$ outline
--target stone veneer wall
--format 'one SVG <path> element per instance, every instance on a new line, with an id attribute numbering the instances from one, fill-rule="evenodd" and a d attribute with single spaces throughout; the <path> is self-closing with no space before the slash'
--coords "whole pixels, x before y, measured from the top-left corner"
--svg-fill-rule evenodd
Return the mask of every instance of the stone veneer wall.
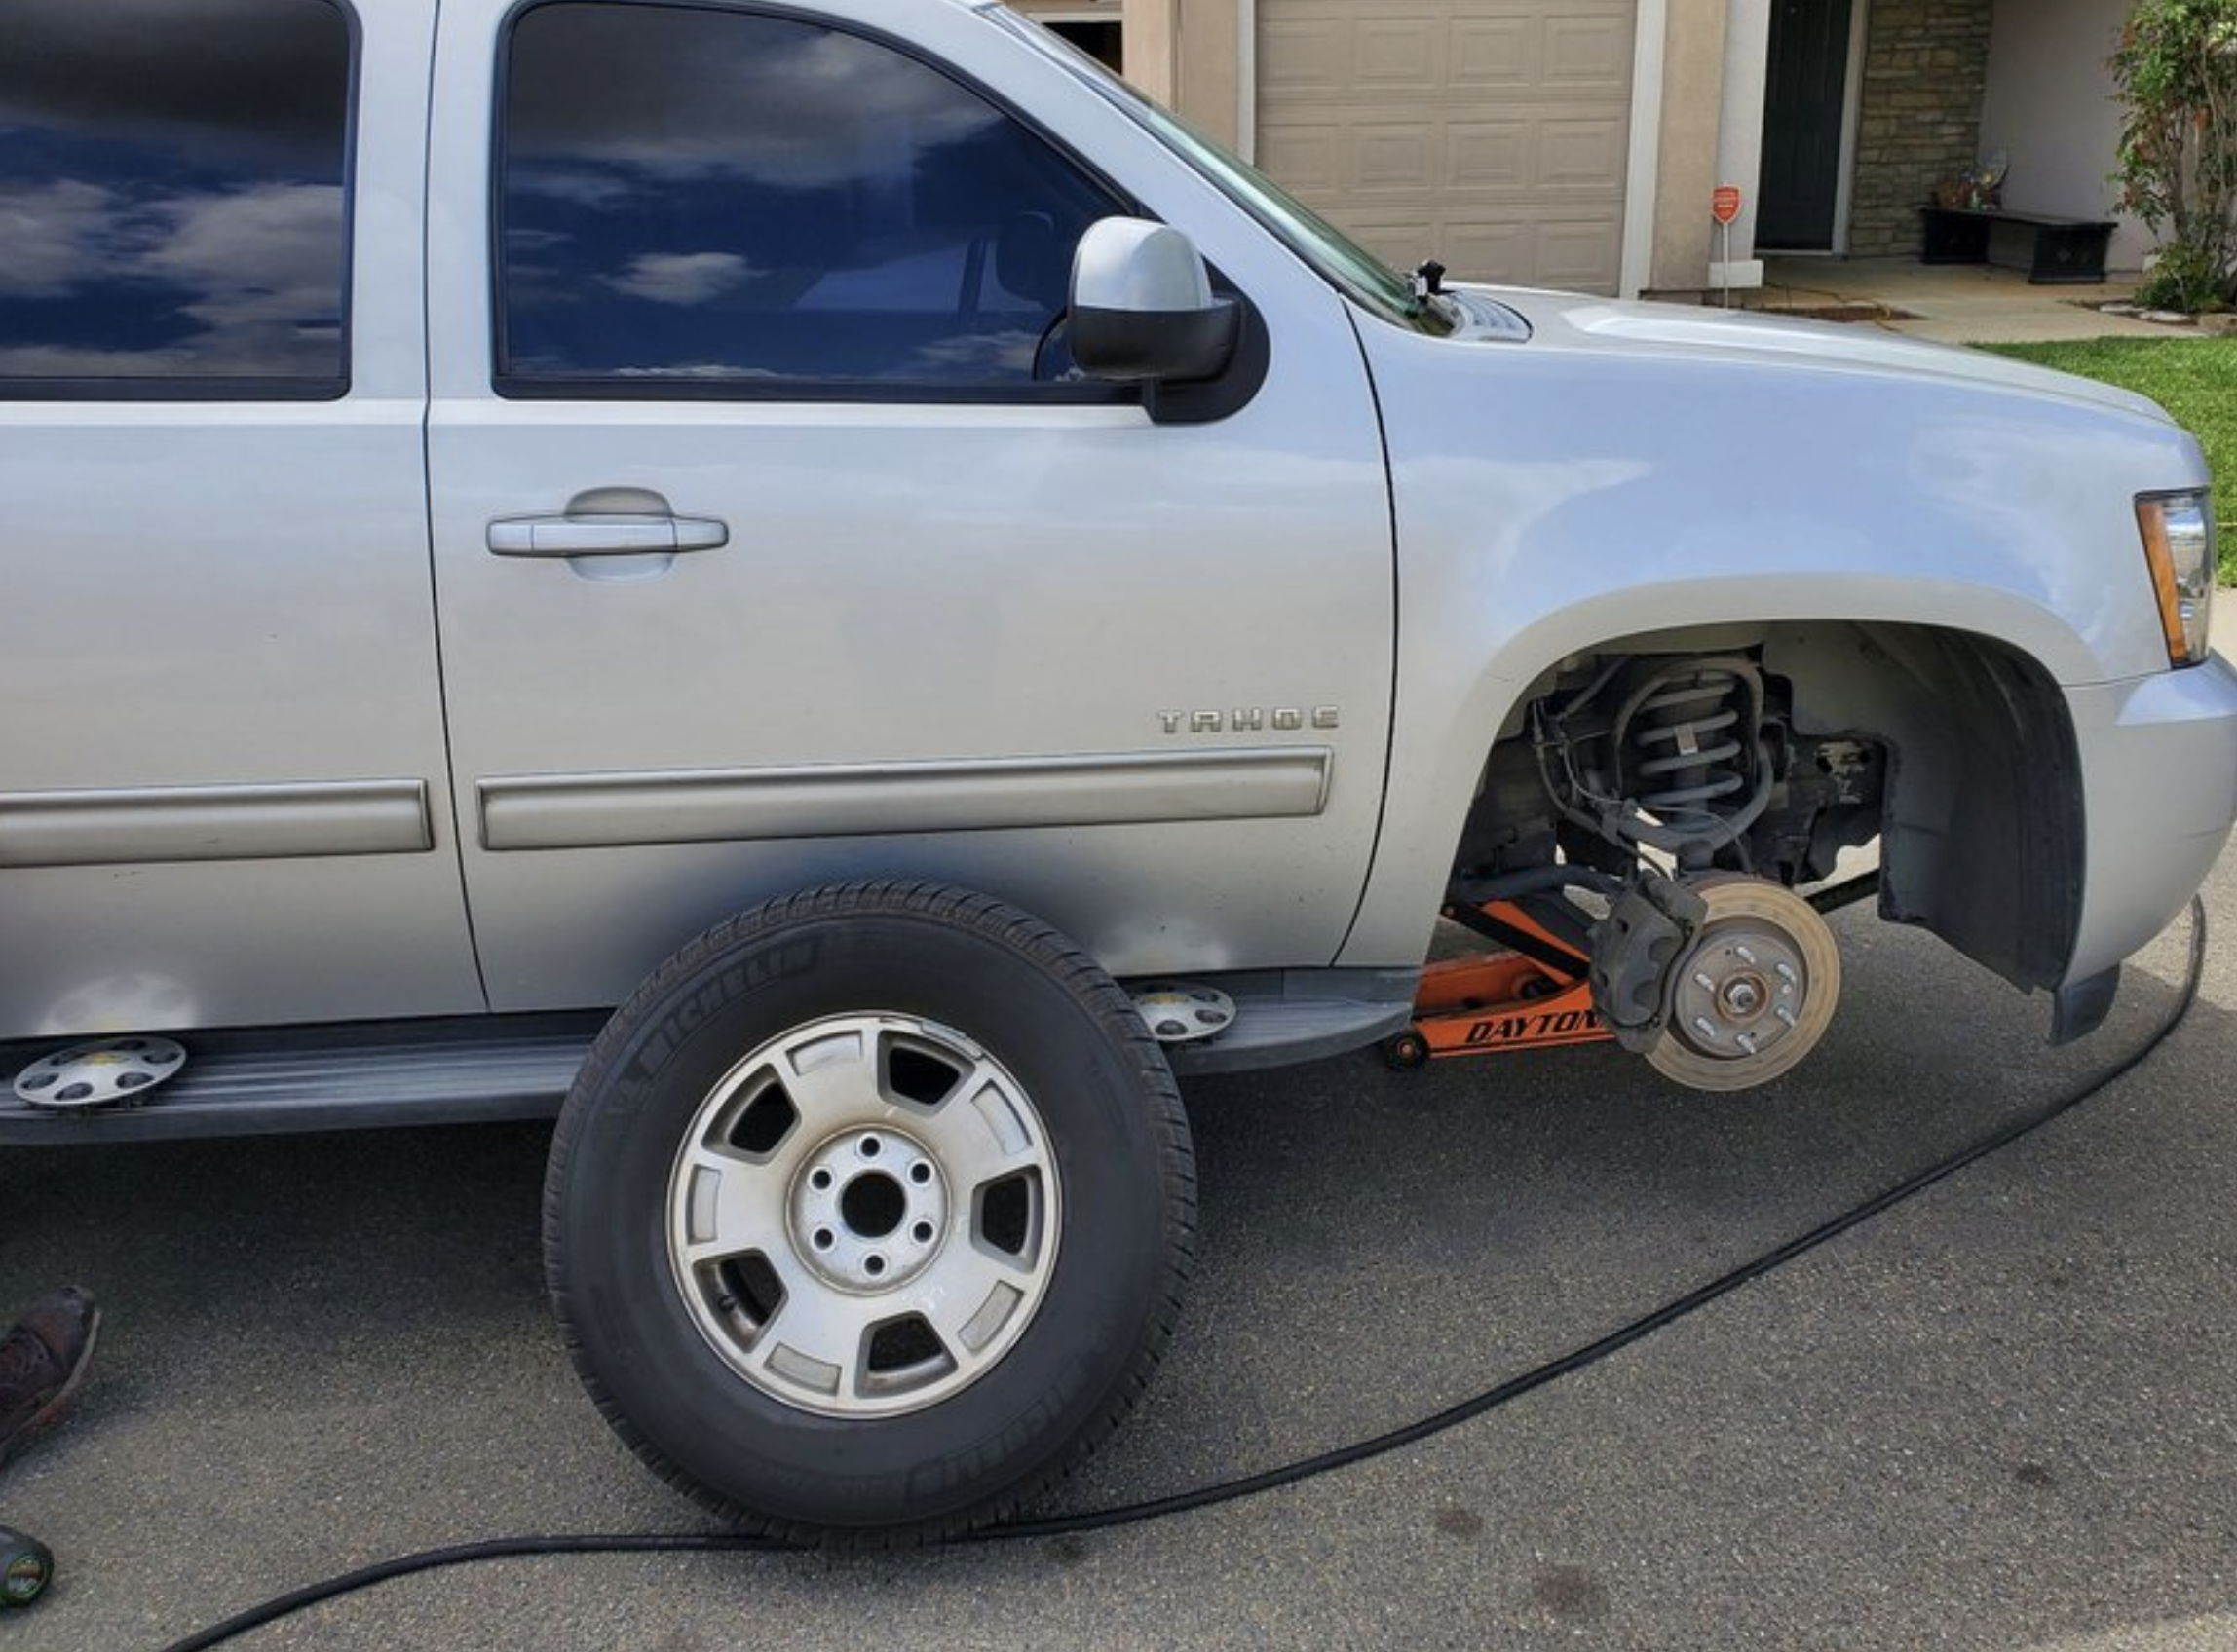
<path id="1" fill-rule="evenodd" d="M 1869 0 L 1868 37 L 1862 84 L 1849 250 L 1855 256 L 1915 254 L 1921 238 L 1917 207 L 1930 203 L 1936 183 L 1976 165 L 1993 15 L 1993 0 Z"/>

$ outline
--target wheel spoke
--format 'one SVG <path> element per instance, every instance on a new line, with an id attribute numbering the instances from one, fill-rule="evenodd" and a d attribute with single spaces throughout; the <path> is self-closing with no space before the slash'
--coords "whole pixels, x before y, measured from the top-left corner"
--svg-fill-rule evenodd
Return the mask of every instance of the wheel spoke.
<path id="1" fill-rule="evenodd" d="M 1019 1106 L 994 1069 L 980 1063 L 935 1112 L 929 1132 L 959 1204 L 967 1206 L 975 1190 L 1022 1171 L 1044 1168 L 1045 1155 L 1021 1115 Z"/>
<path id="2" fill-rule="evenodd" d="M 865 1362 L 867 1333 L 872 1325 L 892 1315 L 892 1304 L 875 1298 L 849 1296 L 815 1279 L 788 1252 L 777 1272 L 785 1288 L 784 1299 L 757 1335 L 753 1363 L 798 1383 L 798 1358 L 835 1368 L 839 1373 L 837 1395 L 844 1396 L 856 1392 Z"/>
<path id="3" fill-rule="evenodd" d="M 851 1120 L 876 1118 L 886 1107 L 877 1086 L 877 1037 L 871 1027 L 856 1024 L 828 1033 L 813 1041 L 785 1051 L 776 1067 L 781 1083 L 812 1135 Z"/>
<path id="4" fill-rule="evenodd" d="M 946 1251 L 910 1292 L 911 1306 L 921 1314 L 961 1368 L 975 1364 L 1033 1288 L 1033 1271 L 1024 1261 L 983 1249 L 963 1232 L 952 1235 Z"/>
<path id="5" fill-rule="evenodd" d="M 784 1160 L 756 1160 L 734 1151 L 702 1144 L 687 1153 L 684 1169 L 690 1203 L 688 1235 L 681 1246 L 684 1262 L 695 1268 L 706 1262 L 754 1252 L 765 1254 L 776 1266 L 778 1252 L 790 1253 L 784 1230 L 785 1184 L 789 1167 Z"/>

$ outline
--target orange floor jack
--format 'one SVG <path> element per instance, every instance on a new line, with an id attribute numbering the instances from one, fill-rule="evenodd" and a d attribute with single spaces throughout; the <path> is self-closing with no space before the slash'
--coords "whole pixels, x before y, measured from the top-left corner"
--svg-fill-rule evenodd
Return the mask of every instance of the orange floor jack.
<path id="1" fill-rule="evenodd" d="M 1386 1064 L 1397 1070 L 1417 1069 L 1430 1060 L 1551 1048 L 1611 1039 L 1592 1004 L 1587 952 L 1533 918 L 1517 901 L 1495 900 L 1478 907 L 1447 906 L 1445 916 L 1490 941 L 1491 949 L 1470 956 L 1432 962 L 1424 969 L 1410 1027 L 1386 1039 L 1382 1047 Z"/>

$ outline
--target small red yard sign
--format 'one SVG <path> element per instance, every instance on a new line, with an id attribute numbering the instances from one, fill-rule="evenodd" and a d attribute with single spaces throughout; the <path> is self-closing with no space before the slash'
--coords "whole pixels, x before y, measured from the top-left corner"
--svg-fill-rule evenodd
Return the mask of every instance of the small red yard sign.
<path id="1" fill-rule="evenodd" d="M 1740 213 L 1742 197 L 1739 187 L 1727 185 L 1718 187 L 1713 194 L 1712 213 L 1716 222 L 1722 225 L 1729 225 L 1734 222 Z"/>

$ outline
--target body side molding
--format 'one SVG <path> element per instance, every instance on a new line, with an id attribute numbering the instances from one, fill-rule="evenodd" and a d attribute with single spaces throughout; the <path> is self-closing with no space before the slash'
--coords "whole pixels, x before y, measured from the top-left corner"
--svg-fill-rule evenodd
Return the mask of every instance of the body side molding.
<path id="1" fill-rule="evenodd" d="M 377 780 L 108 789 L 0 793 L 0 868 L 19 868 L 425 853 L 436 845 L 424 780 Z"/>
<path id="2" fill-rule="evenodd" d="M 1192 821 L 1311 816 L 1326 808 L 1334 753 L 1329 747 L 1291 747 L 866 765 L 505 777 L 477 784 L 483 846 L 494 851 Z"/>

